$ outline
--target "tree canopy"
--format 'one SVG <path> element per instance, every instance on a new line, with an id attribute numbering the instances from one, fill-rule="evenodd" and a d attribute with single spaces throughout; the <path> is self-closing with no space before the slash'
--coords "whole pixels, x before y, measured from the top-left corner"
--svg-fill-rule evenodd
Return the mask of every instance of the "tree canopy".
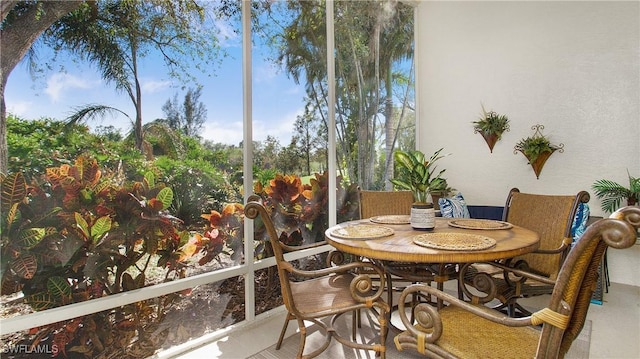
<path id="1" fill-rule="evenodd" d="M 97 7 L 83 5 L 77 10 L 61 19 L 47 30 L 44 43 L 56 50 L 68 52 L 96 66 L 105 80 L 127 95 L 135 108 L 135 119 L 133 129 L 136 149 L 142 150 L 143 140 L 142 91 L 139 76 L 139 68 L 141 59 L 150 54 L 159 54 L 170 75 L 195 80 L 188 70 L 192 67 L 199 68 L 214 61 L 221 52 L 213 29 L 206 30 L 205 8 L 195 1 L 149 0 L 129 0 L 121 1 L 99 1 Z"/>
<path id="2" fill-rule="evenodd" d="M 189 88 L 184 96 L 182 104 L 179 103 L 177 93 L 174 98 L 166 101 L 162 108 L 166 117 L 163 120 L 169 127 L 175 130 L 180 131 L 186 136 L 195 137 L 199 137 L 199 133 L 203 125 L 207 118 L 207 109 L 203 102 L 199 101 L 202 91 L 202 87 Z"/>
<path id="3" fill-rule="evenodd" d="M 413 81 L 409 66 L 402 67 L 397 65 L 411 59 L 413 52 L 413 11 L 411 7 L 392 1 L 370 2 L 336 2 L 335 21 L 336 68 L 336 129 L 338 145 L 339 171 L 363 188 L 378 186 L 374 182 L 374 171 L 383 171 L 382 182 L 386 184 L 393 173 L 390 155 L 397 144 L 396 132 L 407 113 L 395 102 L 394 94 L 401 79 L 405 86 L 412 86 Z M 291 15 L 275 17 L 281 23 L 274 32 L 267 34 L 276 45 L 277 54 L 274 61 L 284 64 L 288 73 L 296 82 L 305 84 L 309 104 L 315 108 L 316 116 L 307 118 L 322 121 L 328 128 L 327 111 L 328 100 L 327 85 L 326 48 L 325 10 L 321 2 L 287 2 L 283 5 Z M 387 161 L 381 162 L 385 165 L 380 169 L 377 154 L 382 143 Z M 394 112 L 397 108 L 401 109 L 398 117 Z"/>

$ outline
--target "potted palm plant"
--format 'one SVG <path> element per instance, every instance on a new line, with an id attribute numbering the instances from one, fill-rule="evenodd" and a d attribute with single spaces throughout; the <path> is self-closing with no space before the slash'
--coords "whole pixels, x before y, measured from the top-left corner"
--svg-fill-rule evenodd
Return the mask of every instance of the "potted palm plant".
<path id="1" fill-rule="evenodd" d="M 432 200 L 430 194 L 435 185 L 442 186 L 442 174 L 446 171 L 444 169 L 435 174 L 436 170 L 435 163 L 445 156 L 440 154 L 443 149 L 441 148 L 427 159 L 424 153 L 418 150 L 408 151 L 404 151 L 398 150 L 394 152 L 394 157 L 397 169 L 397 173 L 396 177 L 390 180 L 397 188 L 409 190 L 413 193 L 414 201 L 411 211 L 411 223 L 414 228 L 427 230 L 435 228 L 435 215 Z"/>
<path id="2" fill-rule="evenodd" d="M 491 153 L 496 142 L 500 140 L 504 131 L 509 131 L 509 118 L 505 115 L 501 115 L 493 111 L 487 112 L 482 105 L 482 114 L 478 120 L 473 122 L 474 126 L 474 133 L 480 133 L 489 147 Z"/>
<path id="3" fill-rule="evenodd" d="M 640 198 L 640 177 L 634 178 L 628 173 L 629 183 L 629 187 L 626 187 L 616 182 L 605 179 L 598 180 L 591 186 L 597 196 L 601 201 L 601 209 L 605 212 L 611 213 L 617 210 L 621 205 L 623 200 L 627 200 L 627 205 L 637 205 Z"/>

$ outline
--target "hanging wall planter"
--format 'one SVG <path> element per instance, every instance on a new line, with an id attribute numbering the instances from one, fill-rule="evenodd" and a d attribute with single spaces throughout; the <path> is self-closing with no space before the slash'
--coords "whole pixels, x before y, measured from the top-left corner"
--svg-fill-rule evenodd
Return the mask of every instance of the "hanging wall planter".
<path id="1" fill-rule="evenodd" d="M 482 116 L 480 116 L 479 120 L 473 122 L 474 126 L 474 133 L 480 133 L 489 147 L 491 153 L 496 142 L 500 140 L 502 133 L 509 130 L 509 118 L 505 115 L 500 115 L 493 111 L 486 112 L 482 105 Z"/>
<path id="2" fill-rule="evenodd" d="M 555 145 L 551 144 L 550 140 L 541 133 L 545 126 L 537 124 L 531 127 L 536 132 L 531 136 L 523 139 L 518 142 L 514 148 L 514 154 L 521 152 L 527 159 L 538 179 L 544 165 L 550 156 L 556 151 L 562 153 L 564 150 L 564 144 Z"/>

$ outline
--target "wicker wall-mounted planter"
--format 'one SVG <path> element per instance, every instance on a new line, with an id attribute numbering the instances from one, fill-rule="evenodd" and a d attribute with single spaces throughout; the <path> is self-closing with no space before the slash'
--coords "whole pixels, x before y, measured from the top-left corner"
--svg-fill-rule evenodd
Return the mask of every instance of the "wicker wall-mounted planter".
<path id="1" fill-rule="evenodd" d="M 531 159 L 524 154 L 524 152 L 520 151 L 529 160 L 529 164 L 530 164 L 535 174 L 537 179 L 539 179 L 540 172 L 541 172 L 544 165 L 547 160 L 555 151 L 556 150 L 553 150 L 549 152 L 544 152 L 539 155 L 535 160 L 536 161 L 531 162 Z"/>
<path id="2" fill-rule="evenodd" d="M 486 111 L 483 105 L 482 110 L 482 114 L 478 120 L 473 122 L 474 126 L 474 133 L 480 133 L 490 149 L 491 154 L 494 146 L 501 138 L 502 134 L 510 129 L 509 120 L 506 115 L 501 115 L 493 111 Z"/>
<path id="3" fill-rule="evenodd" d="M 523 139 L 519 142 L 518 142 L 514 148 L 514 154 L 521 152 L 527 159 L 533 169 L 537 179 L 538 179 L 544 165 L 550 156 L 556 151 L 563 152 L 564 144 L 555 145 L 551 144 L 547 137 L 543 136 L 541 132 L 544 126 L 539 124 L 532 126 L 532 130 L 535 130 L 534 135 Z"/>
<path id="4" fill-rule="evenodd" d="M 500 135 L 493 133 L 479 132 L 482 136 L 490 149 L 491 154 L 495 144 L 499 139 Z"/>

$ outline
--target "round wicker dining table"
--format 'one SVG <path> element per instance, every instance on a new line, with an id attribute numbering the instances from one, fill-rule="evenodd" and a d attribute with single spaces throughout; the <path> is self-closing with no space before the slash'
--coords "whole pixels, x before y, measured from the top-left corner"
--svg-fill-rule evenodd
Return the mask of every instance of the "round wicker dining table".
<path id="1" fill-rule="evenodd" d="M 436 228 L 431 231 L 423 231 L 415 230 L 408 224 L 376 224 L 367 219 L 345 222 L 329 228 L 325 231 L 325 237 L 328 243 L 340 251 L 376 260 L 430 263 L 461 263 L 482 262 L 510 258 L 531 252 L 537 249 L 539 245 L 539 235 L 535 232 L 518 226 L 512 225 L 503 229 L 473 229 L 453 227 L 449 225 L 449 221 L 458 220 L 451 218 L 436 218 Z M 415 243 L 417 236 L 432 233 L 436 236 L 475 237 L 487 237 L 495 241 L 495 245 L 484 249 L 463 250 L 430 248 Z M 391 230 L 375 238 L 351 238 L 337 235 L 341 229 L 359 225 L 369 225 L 385 227 Z"/>
<path id="2" fill-rule="evenodd" d="M 539 243 L 539 236 L 536 232 L 500 221 L 476 221 L 485 224 L 496 224 L 495 229 L 489 229 L 481 225 L 474 229 L 455 227 L 451 225 L 465 220 L 439 217 L 436 221 L 436 225 L 433 231 L 423 231 L 415 230 L 407 223 L 389 223 L 383 224 L 367 219 L 345 222 L 327 229 L 325 235 L 327 242 L 340 251 L 369 259 L 389 271 L 388 263 L 403 262 L 434 264 L 438 266 L 438 274 L 433 280 L 437 283 L 438 289 L 443 290 L 443 282 L 449 279 L 446 269 L 458 264 L 484 262 L 510 258 L 537 250 Z M 463 242 L 467 238 L 471 241 L 479 238 L 489 240 L 492 244 L 487 248 L 469 250 L 432 248 L 417 244 L 424 236 L 440 238 L 445 245 L 449 237 L 454 242 Z M 389 328 L 397 332 L 403 331 L 391 320 L 393 313 L 389 312 Z M 393 307 L 393 290 L 388 290 L 388 303 Z M 364 233 L 358 238 L 349 238 L 349 233 Z M 387 272 L 387 286 L 392 289 L 391 276 Z M 441 299 L 437 299 L 437 307 L 441 308 L 443 304 Z M 348 231 L 359 228 L 368 229 L 361 231 Z M 467 219 L 465 223 L 473 223 Z"/>

